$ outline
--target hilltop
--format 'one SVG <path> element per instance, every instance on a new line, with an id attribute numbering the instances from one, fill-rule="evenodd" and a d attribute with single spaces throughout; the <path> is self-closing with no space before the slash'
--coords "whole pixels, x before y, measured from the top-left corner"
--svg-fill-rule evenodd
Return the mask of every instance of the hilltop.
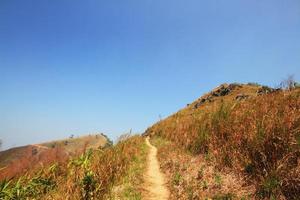
<path id="1" fill-rule="evenodd" d="M 234 84 L 221 85 L 174 114 L 148 128 L 144 135 L 152 136 L 152 142 L 158 146 L 158 153 L 162 168 L 169 177 L 169 186 L 171 190 L 171 199 L 203 199 L 207 198 L 218 199 L 298 199 L 300 195 L 300 88 L 296 87 L 276 89 L 256 84 Z"/>

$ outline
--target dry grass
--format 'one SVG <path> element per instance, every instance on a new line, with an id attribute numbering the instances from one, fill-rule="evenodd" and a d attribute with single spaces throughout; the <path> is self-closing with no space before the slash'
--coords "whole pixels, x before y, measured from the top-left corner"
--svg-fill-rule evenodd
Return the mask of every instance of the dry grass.
<path id="1" fill-rule="evenodd" d="M 41 166 L 46 166 L 54 162 L 61 163 L 67 161 L 70 157 L 77 156 L 81 154 L 87 149 L 91 148 L 96 149 L 105 147 L 108 143 L 106 136 L 100 135 L 91 135 L 75 138 L 70 138 L 63 140 L 54 141 L 46 143 L 33 145 L 29 145 L 21 147 L 14 148 L 1 152 L 0 153 L 0 181 L 4 179 L 8 179 L 22 175 L 28 171 L 33 171 L 37 168 L 41 168 Z"/>
<path id="2" fill-rule="evenodd" d="M 238 174 L 226 171 L 219 171 L 215 165 L 214 158 L 205 156 L 194 156 L 189 152 L 175 144 L 159 137 L 155 137 L 151 140 L 158 148 L 158 156 L 162 169 L 168 178 L 168 185 L 171 192 L 171 196 L 170 199 L 177 199 L 181 200 L 192 199 L 196 200 L 203 199 L 212 199 L 218 196 L 226 196 L 238 199 L 246 198 L 254 194 L 254 187 L 250 185 Z"/>
<path id="3" fill-rule="evenodd" d="M 44 166 L 47 166 L 54 162 L 62 163 L 66 161 L 69 157 L 63 149 L 59 147 L 56 147 L 52 149 L 49 149 L 43 150 L 34 155 L 32 153 L 36 148 L 32 146 L 28 146 L 24 148 L 23 147 L 21 154 L 22 156 L 11 160 L 7 166 L 3 168 L 0 172 L 0 181 L 6 179 L 17 178 L 20 176 L 24 175 L 24 173 L 29 173 L 38 169 L 39 169 Z"/>
<path id="4" fill-rule="evenodd" d="M 10 182 L 3 181 L 0 185 L 0 199 L 65 199 L 63 200 L 70 199 L 107 199 L 111 198 L 111 189 L 120 181 L 136 158 L 141 156 L 144 139 L 138 136 L 134 136 L 125 141 L 123 141 L 112 147 L 104 150 L 89 150 L 84 153 L 80 157 L 74 158 L 64 163 L 51 165 L 49 168 L 43 167 L 39 173 L 34 172 L 22 177 L 18 180 L 13 180 Z"/>
<path id="5" fill-rule="evenodd" d="M 249 183 L 254 184 L 256 188 L 255 198 L 280 198 L 297 199 L 300 192 L 300 153 L 299 148 L 300 126 L 300 90 L 296 89 L 291 91 L 278 91 L 267 94 L 257 96 L 252 92 L 258 90 L 257 86 L 242 85 L 234 89 L 227 95 L 213 98 L 211 102 L 206 102 L 196 109 L 194 106 L 197 102 L 195 102 L 184 109 L 164 120 L 156 124 L 147 130 L 147 134 L 156 135 L 168 139 L 190 151 L 195 155 L 201 155 L 205 156 L 210 155 L 215 159 L 215 166 L 219 171 L 230 170 L 236 174 L 243 174 Z M 235 100 L 237 95 L 242 92 L 247 93 L 251 97 L 240 101 Z"/>

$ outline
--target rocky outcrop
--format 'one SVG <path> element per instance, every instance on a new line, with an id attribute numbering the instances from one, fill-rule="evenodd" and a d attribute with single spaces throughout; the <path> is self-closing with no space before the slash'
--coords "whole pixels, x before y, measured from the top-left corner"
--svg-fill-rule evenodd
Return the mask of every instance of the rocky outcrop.
<path id="1" fill-rule="evenodd" d="M 278 89 L 271 88 L 267 86 L 263 86 L 259 88 L 256 93 L 259 97 L 259 95 L 267 94 L 279 91 L 281 91 L 281 88 L 276 88 Z"/>
<path id="2" fill-rule="evenodd" d="M 199 99 L 194 105 L 194 109 L 196 109 L 206 102 L 210 102 L 214 101 L 214 98 L 219 97 L 225 96 L 227 95 L 237 88 L 243 87 L 239 84 L 234 83 L 232 84 L 223 84 L 213 90 L 208 94 Z"/>
<path id="3" fill-rule="evenodd" d="M 195 110 L 196 109 L 206 102 L 212 102 L 213 101 L 213 97 L 211 96 L 206 96 L 208 97 L 203 97 L 196 102 L 194 106 Z"/>
<path id="4" fill-rule="evenodd" d="M 228 95 L 230 92 L 231 91 L 228 85 L 226 84 L 222 84 L 222 85 L 215 89 L 211 92 L 211 95 L 215 97 L 224 96 Z"/>

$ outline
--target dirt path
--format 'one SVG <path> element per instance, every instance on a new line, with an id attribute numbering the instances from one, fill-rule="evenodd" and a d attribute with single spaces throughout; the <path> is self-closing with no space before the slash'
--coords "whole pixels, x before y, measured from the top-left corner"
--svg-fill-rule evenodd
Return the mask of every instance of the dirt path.
<path id="1" fill-rule="evenodd" d="M 45 149 L 49 149 L 49 147 L 38 144 L 33 144 L 30 146 L 33 146 L 37 148 Z"/>
<path id="2" fill-rule="evenodd" d="M 146 143 L 149 147 L 150 148 L 148 158 L 147 169 L 145 177 L 145 184 L 147 192 L 145 199 L 150 200 L 167 200 L 169 196 L 169 192 L 165 184 L 164 174 L 160 172 L 159 163 L 157 159 L 157 148 L 150 144 L 149 139 L 150 138 L 146 138 Z"/>

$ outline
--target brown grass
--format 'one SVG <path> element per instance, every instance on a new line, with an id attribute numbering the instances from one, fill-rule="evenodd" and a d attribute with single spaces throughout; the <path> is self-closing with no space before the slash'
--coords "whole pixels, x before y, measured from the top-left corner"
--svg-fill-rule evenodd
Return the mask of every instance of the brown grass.
<path id="1" fill-rule="evenodd" d="M 283 198 L 296 199 L 300 193 L 300 160 L 299 144 L 300 130 L 300 90 L 296 89 L 291 91 L 279 91 L 259 96 L 251 94 L 251 98 L 246 99 L 242 101 L 236 101 L 235 97 L 238 93 L 254 91 L 255 86 L 247 86 L 243 85 L 226 96 L 216 98 L 211 102 L 205 103 L 196 109 L 193 106 L 196 102 L 168 118 L 156 124 L 147 130 L 147 134 L 155 134 L 172 141 L 195 154 L 212 155 L 216 160 L 216 166 L 219 170 L 230 169 L 235 172 L 244 174 L 248 181 L 256 185 L 256 198 Z"/>
<path id="2" fill-rule="evenodd" d="M 110 198 L 112 188 L 120 181 L 130 167 L 133 161 L 143 153 L 142 146 L 144 139 L 138 136 L 134 136 L 110 148 L 94 150 L 90 149 L 78 157 L 73 158 L 66 162 L 59 163 L 42 167 L 37 170 L 30 170 L 27 174 L 22 176 L 21 179 L 15 179 L 4 189 L 0 187 L 0 198 L 7 199 L 62 199 L 67 200 L 86 199 L 106 199 Z M 4 180 L 0 185 L 4 185 L 7 184 Z"/>
<path id="3" fill-rule="evenodd" d="M 83 153 L 87 149 L 91 148 L 96 149 L 100 147 L 104 147 L 107 143 L 107 138 L 102 135 L 89 135 L 76 138 L 70 138 L 63 140 L 59 140 L 45 143 L 14 148 L 1 152 L 0 153 L 0 180 L 8 179 L 22 175 L 25 173 L 32 171 L 43 166 L 46 166 L 54 162 L 61 163 L 67 161 L 70 157 L 77 156 Z"/>
<path id="4" fill-rule="evenodd" d="M 65 151 L 61 148 L 60 147 L 56 147 L 52 149 L 48 149 L 40 151 L 36 155 L 32 155 L 32 152 L 37 148 L 32 146 L 28 146 L 22 150 L 22 157 L 13 160 L 5 167 L 0 171 L 0 180 L 9 179 L 13 178 L 14 177 L 18 177 L 24 175 L 24 173 L 29 173 L 44 166 L 47 166 L 54 162 L 62 163 L 64 162 L 69 158 Z"/>
<path id="5" fill-rule="evenodd" d="M 246 198 L 254 194 L 254 187 L 248 184 L 246 180 L 238 174 L 226 171 L 221 171 L 216 168 L 214 158 L 202 155 L 200 156 L 194 156 L 186 150 L 171 142 L 161 139 L 163 138 L 153 137 L 152 141 L 158 149 L 158 158 L 161 164 L 161 168 L 168 178 L 168 185 L 171 191 L 171 199 L 176 199 L 181 200 L 192 199 L 196 200 L 203 199 L 212 199 L 217 196 L 224 195 L 230 196 L 230 195 L 236 199 L 241 199 Z"/>

